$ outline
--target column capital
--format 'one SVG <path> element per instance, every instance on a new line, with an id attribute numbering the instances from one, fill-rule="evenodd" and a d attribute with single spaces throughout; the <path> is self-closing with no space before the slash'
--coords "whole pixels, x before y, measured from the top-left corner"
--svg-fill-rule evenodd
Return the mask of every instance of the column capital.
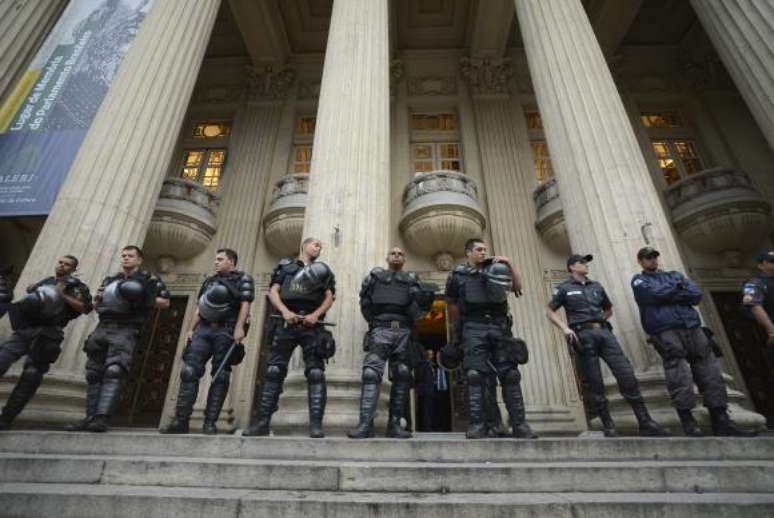
<path id="1" fill-rule="evenodd" d="M 513 69 L 508 58 L 499 58 L 495 59 L 483 58 L 474 58 L 464 57 L 460 59 L 460 72 L 470 88 L 473 95 L 489 95 L 506 96 L 510 95 L 509 81 L 513 74 Z"/>
<path id="2" fill-rule="evenodd" d="M 296 73 L 295 69 L 287 65 L 276 68 L 271 66 L 260 68 L 250 65 L 245 66 L 246 80 L 246 84 L 244 92 L 245 100 L 251 102 L 280 101 L 286 99 L 291 88 L 296 80 Z"/>

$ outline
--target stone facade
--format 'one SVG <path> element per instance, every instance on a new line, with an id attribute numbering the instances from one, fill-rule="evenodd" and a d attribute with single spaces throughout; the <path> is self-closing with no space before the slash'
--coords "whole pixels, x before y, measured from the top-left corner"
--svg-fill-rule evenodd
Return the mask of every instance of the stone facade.
<path id="1" fill-rule="evenodd" d="M 702 317 L 718 331 L 737 421 L 758 424 L 740 367 L 709 291 L 733 292 L 751 269 L 751 253 L 769 242 L 774 194 L 771 87 L 774 65 L 765 35 L 773 32 L 772 8 L 725 10 L 706 0 L 658 11 L 649 1 L 520 0 L 429 2 L 338 0 L 332 2 L 156 1 L 127 56 L 32 250 L 23 249 L 31 231 L 16 236 L 11 225 L 0 221 L 0 235 L 15 248 L 0 259 L 24 266 L 17 287 L 43 275 L 61 252 L 81 256 L 83 278 L 93 286 L 116 265 L 116 250 L 125 243 L 145 241 L 151 268 L 162 272 L 174 296 L 188 296 L 183 330 L 193 318 L 195 294 L 217 247 L 237 248 L 241 267 L 254 275 L 262 296 L 267 291 L 271 268 L 282 257 L 296 252 L 302 236 L 319 236 L 325 246 L 321 258 L 337 272 L 337 300 L 328 318 L 336 322 L 337 355 L 327 368 L 330 390 L 326 427 L 341 431 L 355 423 L 364 324 L 356 304 L 360 280 L 371 267 L 382 264 L 390 244 L 408 249 L 408 267 L 441 286 L 466 237 L 478 235 L 490 242 L 493 253 L 514 258 L 525 278 L 524 296 L 510 301 L 515 333 L 529 342 L 533 358 L 523 371 L 528 417 L 540 432 L 569 434 L 588 427 L 566 345 L 543 316 L 552 287 L 564 278 L 564 258 L 571 250 L 595 255 L 591 276 L 603 282 L 614 301 L 616 331 L 660 420 L 675 420 L 668 404 L 659 358 L 645 340 L 628 283 L 636 269 L 635 250 L 648 243 L 662 250 L 665 267 L 684 270 L 707 288 Z M 85 318 L 69 331 L 64 351 L 27 416 L 37 420 L 73 418 L 82 410 L 82 340 L 95 321 Z M 236 369 L 222 428 L 244 427 L 249 420 L 266 327 L 267 301 L 260 295 L 253 306 L 246 361 Z M 215 191 L 179 177 L 192 126 L 203 121 L 226 121 L 231 134 L 196 146 L 227 150 L 222 181 Z M 275 421 L 277 432 L 301 430 L 306 417 L 303 371 L 295 357 Z M 701 158 L 698 170 L 668 184 L 653 142 L 693 142 Z M 173 413 L 184 333 L 180 333 L 162 417 L 163 422 Z M 679 113 L 683 123 L 662 130 L 642 125 L 641 114 Z M 540 143 L 547 144 L 554 176 L 538 179 L 535 165 Z M 21 21 L 13 23 L 27 39 L 42 38 L 49 23 L 35 22 L 39 35 Z M 17 73 L 25 60 L 0 61 L 0 78 Z M 633 424 L 628 411 L 614 399 L 621 424 Z M 661 32 L 652 33 L 654 17 L 673 18 Z M 760 39 L 740 37 L 750 25 L 759 29 Z M 195 27 L 195 38 L 181 37 L 185 27 Z M 454 116 L 436 128 L 439 113 Z"/>

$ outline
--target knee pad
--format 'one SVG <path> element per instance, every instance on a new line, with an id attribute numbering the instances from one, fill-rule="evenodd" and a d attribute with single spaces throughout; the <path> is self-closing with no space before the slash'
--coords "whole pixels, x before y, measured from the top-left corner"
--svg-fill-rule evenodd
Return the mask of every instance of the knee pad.
<path id="1" fill-rule="evenodd" d="M 42 371 L 37 367 L 33 364 L 28 364 L 24 366 L 24 367 L 20 377 L 30 381 L 40 382 L 42 379 L 45 371 Z"/>
<path id="2" fill-rule="evenodd" d="M 101 382 L 103 378 L 103 373 L 101 370 L 91 369 L 86 369 L 86 380 L 88 384 L 97 384 Z"/>
<path id="3" fill-rule="evenodd" d="M 520 384 L 521 376 L 518 370 L 514 368 L 515 369 L 510 369 L 503 374 L 501 378 L 502 385 L 511 385 Z"/>
<path id="4" fill-rule="evenodd" d="M 106 379 L 112 379 L 114 380 L 123 378 L 125 374 L 125 369 L 121 366 L 117 364 L 110 364 L 105 368 L 104 377 Z"/>
<path id="5" fill-rule="evenodd" d="M 377 370 L 367 367 L 363 369 L 362 378 L 363 384 L 376 384 L 381 382 L 381 376 Z"/>
<path id="6" fill-rule="evenodd" d="M 265 380 L 268 381 L 281 383 L 284 379 L 286 374 L 286 370 L 279 366 L 275 365 L 271 365 L 267 368 Z"/>
<path id="7" fill-rule="evenodd" d="M 478 386 L 482 385 L 483 381 L 483 377 L 480 371 L 474 370 L 466 370 L 466 376 L 469 384 Z"/>
<path id="8" fill-rule="evenodd" d="M 195 368 L 185 363 L 181 369 L 180 376 L 181 380 L 185 382 L 189 382 L 198 381 L 200 375 Z"/>
<path id="9" fill-rule="evenodd" d="M 217 376 L 212 379 L 212 384 L 228 385 L 230 381 L 230 371 L 223 369 Z"/>
<path id="10" fill-rule="evenodd" d="M 397 363 L 391 366 L 392 376 L 393 381 L 403 383 L 410 382 L 412 377 L 411 372 L 407 365 L 401 363 Z"/>
<path id="11" fill-rule="evenodd" d="M 306 376 L 308 383 L 313 384 L 322 383 L 324 380 L 324 374 L 323 370 L 317 368 L 313 368 L 306 371 Z"/>

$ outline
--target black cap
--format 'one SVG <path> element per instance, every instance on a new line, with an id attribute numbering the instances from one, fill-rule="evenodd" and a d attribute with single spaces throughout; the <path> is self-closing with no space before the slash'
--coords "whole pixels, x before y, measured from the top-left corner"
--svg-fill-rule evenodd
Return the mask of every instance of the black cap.
<path id="1" fill-rule="evenodd" d="M 652 258 L 660 256 L 660 252 L 658 252 L 654 247 L 647 246 L 640 249 L 637 254 L 637 259 L 640 260 L 644 258 Z"/>
<path id="2" fill-rule="evenodd" d="M 568 257 L 567 262 L 567 268 L 569 272 L 570 266 L 578 262 L 584 261 L 585 262 L 589 262 L 593 260 L 593 256 L 591 254 L 583 255 L 577 254 L 573 254 Z"/>
<path id="3" fill-rule="evenodd" d="M 762 250 L 756 257 L 757 262 L 759 263 L 765 261 L 774 261 L 774 250 Z"/>

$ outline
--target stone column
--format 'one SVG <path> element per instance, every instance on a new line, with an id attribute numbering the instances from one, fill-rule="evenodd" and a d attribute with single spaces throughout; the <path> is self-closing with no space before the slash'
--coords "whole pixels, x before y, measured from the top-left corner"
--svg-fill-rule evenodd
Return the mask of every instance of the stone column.
<path id="1" fill-rule="evenodd" d="M 222 248 L 234 248 L 239 254 L 238 268 L 252 274 L 257 242 L 260 235 L 264 203 L 269 186 L 274 147 L 284 104 L 289 89 L 295 78 L 293 69 L 283 69 L 278 72 L 260 71 L 250 67 L 248 71 L 248 87 L 244 104 L 236 112 L 229 147 L 229 160 L 224 174 L 221 192 L 222 201 L 217 232 L 213 239 L 212 251 Z M 234 407 L 238 401 L 251 398 L 254 384 L 254 371 L 250 377 L 246 371 L 255 368 L 246 359 L 240 367 L 234 369 L 231 382 L 230 394 L 222 410 L 219 425 L 221 430 L 233 429 L 235 425 Z M 260 343 L 263 313 L 265 308 L 261 299 L 262 293 L 257 288 L 257 295 L 251 314 L 251 331 L 245 341 L 246 348 L 257 350 Z M 211 379 L 207 374 L 202 380 L 191 425 L 193 429 L 199 429 L 203 420 L 203 413 Z"/>
<path id="2" fill-rule="evenodd" d="M 6 0 L 0 3 L 0 106 L 5 102 L 28 65 L 67 5 L 67 1 L 59 0 Z"/>
<path id="3" fill-rule="evenodd" d="M 772 149 L 774 149 L 774 44 L 774 1 L 770 0 L 691 0 L 692 5 L 701 23 L 714 45 L 720 57 Z"/>
<path id="4" fill-rule="evenodd" d="M 337 299 L 326 319 L 337 324 L 333 331 L 337 341 L 337 353 L 327 367 L 328 397 L 325 425 L 328 431 L 341 430 L 353 426 L 357 420 L 362 355 L 361 344 L 366 325 L 359 311 L 358 291 L 363 278 L 373 266 L 383 264 L 388 243 L 389 229 L 390 173 L 389 144 L 390 126 L 388 16 L 388 0 L 336 0 L 333 6 L 321 87 L 303 235 L 322 239 L 324 248 L 321 259 L 331 266 L 337 277 Z M 307 420 L 305 379 L 301 370 L 295 368 L 288 377 L 280 411 L 275 416 L 276 429 L 290 425 L 305 431 Z"/>
<path id="5" fill-rule="evenodd" d="M 464 58 L 462 62 L 462 74 L 468 81 L 472 97 L 483 169 L 483 183 L 487 195 L 493 254 L 508 256 L 523 274 L 524 288 L 522 298 L 510 298 L 511 312 L 514 318 L 514 335 L 524 338 L 530 348 L 530 361 L 522 370 L 522 383 L 529 420 L 538 431 L 558 433 L 578 432 L 586 428 L 585 418 L 578 396 L 571 363 L 563 342 L 559 340 L 546 320 L 545 311 L 548 295 L 542 274 L 541 254 L 544 250 L 534 226 L 535 208 L 532 195 L 536 182 L 525 118 L 519 100 L 508 95 L 511 66 L 503 61 L 471 60 Z"/>
<path id="6" fill-rule="evenodd" d="M 573 252 L 595 254 L 591 276 L 603 283 L 614 304 L 614 324 L 617 336 L 638 373 L 646 398 L 659 404 L 662 420 L 673 423 L 677 416 L 670 409 L 664 385 L 660 358 L 646 342 L 639 320 L 639 313 L 630 288 L 630 279 L 639 269 L 636 259 L 636 251 L 647 243 L 661 251 L 663 268 L 685 271 L 675 240 L 619 95 L 580 0 L 555 1 L 514 0 L 533 82 L 551 153 L 552 162 L 562 195 L 562 205 Z M 630 411 L 623 405 L 614 405 L 613 410 L 621 412 L 622 424 L 633 424 Z"/>
<path id="7" fill-rule="evenodd" d="M 81 260 L 81 279 L 95 290 L 103 277 L 118 268 L 118 252 L 125 244 L 142 244 L 177 139 L 220 4 L 219 0 L 192 1 L 155 1 L 123 61 L 110 89 L 98 112 L 53 206 L 18 283 L 19 288 L 49 274 L 56 258 L 69 252 Z M 86 360 L 80 348 L 96 317 L 79 319 L 69 327 L 61 357 L 47 377 L 41 391 L 43 396 L 47 387 L 53 387 L 59 397 L 44 411 L 46 420 L 75 418 L 83 413 L 83 366 Z"/>

